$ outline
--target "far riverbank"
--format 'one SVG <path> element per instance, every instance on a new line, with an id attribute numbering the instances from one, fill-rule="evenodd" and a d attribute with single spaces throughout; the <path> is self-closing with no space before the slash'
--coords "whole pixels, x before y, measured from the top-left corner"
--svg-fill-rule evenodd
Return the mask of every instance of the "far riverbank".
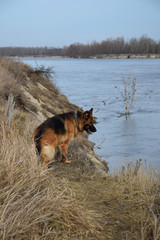
<path id="1" fill-rule="evenodd" d="M 10 56 L 9 59 L 10 57 L 13 58 L 11 57 L 15 58 L 13 57 L 20 58 L 71 58 L 84 59 L 82 58 L 89 59 L 155 59 L 160 58 L 160 54 L 99 54 L 97 55 L 85 57 L 81 56 L 68 57 L 70 56 L 56 56 L 40 55 L 35 55 L 29 56 L 31 55 L 21 56 Z"/>

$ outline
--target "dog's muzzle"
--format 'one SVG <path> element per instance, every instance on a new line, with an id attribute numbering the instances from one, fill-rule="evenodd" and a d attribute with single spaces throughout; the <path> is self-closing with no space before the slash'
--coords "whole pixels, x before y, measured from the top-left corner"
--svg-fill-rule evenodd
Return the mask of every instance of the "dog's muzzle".
<path id="1" fill-rule="evenodd" d="M 97 131 L 95 127 L 93 126 L 95 125 L 90 125 L 88 124 L 84 126 L 84 130 L 88 133 L 90 134 Z"/>

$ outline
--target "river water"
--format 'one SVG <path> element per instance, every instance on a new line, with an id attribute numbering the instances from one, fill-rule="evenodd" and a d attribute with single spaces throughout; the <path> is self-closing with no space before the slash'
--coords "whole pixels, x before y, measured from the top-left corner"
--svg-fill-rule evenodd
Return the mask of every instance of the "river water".
<path id="1" fill-rule="evenodd" d="M 42 65 L 49 67 L 53 67 L 54 72 L 53 81 L 62 93 L 66 95 L 71 102 L 83 108 L 83 110 L 87 110 L 93 107 L 94 111 L 94 115 L 97 119 L 97 131 L 88 138 L 95 143 L 95 151 L 103 160 L 107 161 L 111 172 L 119 168 L 123 165 L 141 159 L 149 165 L 159 168 L 160 158 L 160 59 L 78 59 L 56 58 L 28 58 L 20 60 L 34 67 Z M 136 85 L 135 100 L 132 106 L 129 117 L 126 119 L 125 114 L 125 106 L 121 93 L 124 89 L 122 78 L 128 79 L 130 77 L 131 79 L 136 78 Z"/>

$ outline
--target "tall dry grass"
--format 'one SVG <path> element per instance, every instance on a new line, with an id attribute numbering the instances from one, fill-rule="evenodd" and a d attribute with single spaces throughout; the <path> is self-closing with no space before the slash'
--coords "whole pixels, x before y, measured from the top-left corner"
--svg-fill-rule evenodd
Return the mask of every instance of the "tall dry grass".
<path id="1" fill-rule="evenodd" d="M 25 116 L 26 118 L 22 125 L 18 125 L 24 129 L 17 128 L 18 121 L 22 121 L 19 119 L 13 120 L 10 126 L 7 123 L 7 119 L 1 117 L 0 126 L 0 209 L 0 239 L 84 239 L 94 239 L 98 232 L 99 226 L 94 219 L 94 214 L 90 211 L 88 211 L 72 200 L 72 193 L 65 183 L 61 184 L 51 171 L 44 171 L 42 167 L 38 162 L 34 146 L 31 139 L 34 122 L 34 119 Z M 22 113 L 19 116 L 22 120 L 24 117 Z"/>
<path id="2" fill-rule="evenodd" d="M 130 225 L 131 232 L 136 231 L 132 233 L 132 238 L 129 238 L 130 235 L 128 231 L 128 239 L 132 239 L 136 238 L 144 240 L 156 240 L 160 239 L 160 183 L 159 181 L 160 177 L 159 172 L 156 168 L 152 168 L 144 164 L 141 159 L 135 164 L 131 163 L 129 164 L 116 174 L 116 179 L 117 183 L 122 186 L 118 189 L 124 194 L 120 196 L 120 201 L 124 202 L 124 215 L 126 224 Z M 125 210 L 130 214 L 125 215 Z"/>
<path id="3" fill-rule="evenodd" d="M 24 83 L 25 83 L 24 86 L 26 85 L 26 81 L 27 71 L 29 71 L 29 67 L 26 67 L 26 65 L 22 63 L 12 61 L 8 59 L 0 59 L 0 97 L 3 99 L 7 100 L 9 96 L 9 94 L 12 94 L 14 98 L 16 105 L 17 106 L 24 110 L 29 109 L 33 110 L 31 111 L 36 111 L 36 109 L 24 93 L 24 91 L 22 85 Z M 25 68 L 25 73 L 24 71 Z"/>
<path id="4" fill-rule="evenodd" d="M 24 240 L 54 239 L 58 240 L 77 239 L 91 240 L 102 239 L 111 239 L 115 240 L 129 239 L 156 240 L 160 239 L 160 190 L 159 173 L 154 169 L 146 168 L 138 161 L 136 165 L 129 164 L 113 175 L 104 176 L 95 168 L 94 164 L 87 155 L 93 147 L 83 138 L 77 140 L 70 145 L 69 152 L 69 158 L 72 162 L 69 166 L 62 163 L 54 163 L 48 170 L 44 170 L 36 154 L 34 145 L 32 139 L 32 133 L 34 129 L 39 124 L 33 115 L 23 111 L 23 107 L 16 104 L 12 120 L 8 125 L 8 120 L 4 113 L 5 109 L 1 103 L 0 110 L 0 239 L 7 240 L 13 239 Z M 4 59 L 0 59 L 0 100 L 4 99 L 4 93 L 8 94 L 12 92 L 15 100 L 20 88 L 23 84 L 33 89 L 36 97 L 37 91 L 44 98 L 43 91 L 37 90 L 37 81 L 51 90 L 51 91 L 44 93 L 50 97 L 43 101 L 47 104 L 52 97 L 57 94 L 49 81 L 44 84 L 43 78 L 38 79 L 33 70 L 23 64 Z M 61 105 L 64 107 L 64 101 L 68 107 L 68 102 L 63 100 Z M 2 104 L 6 105 L 5 99 Z"/>
<path id="5" fill-rule="evenodd" d="M 0 67 L 0 91 L 3 97 L 4 95 L 5 99 L 9 94 L 10 93 L 12 92 L 17 95 L 17 93 L 20 89 L 20 87 L 13 75 L 9 71 L 5 69 L 1 66 Z"/>

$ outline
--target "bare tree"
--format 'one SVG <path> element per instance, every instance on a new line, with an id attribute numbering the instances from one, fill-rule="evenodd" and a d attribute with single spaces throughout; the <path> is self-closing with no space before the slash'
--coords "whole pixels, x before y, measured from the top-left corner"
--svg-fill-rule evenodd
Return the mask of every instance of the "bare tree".
<path id="1" fill-rule="evenodd" d="M 136 87 L 136 81 L 137 81 L 136 77 L 134 77 L 130 75 L 126 77 L 122 75 L 122 79 L 123 89 L 121 92 L 121 94 L 123 101 L 125 105 L 125 113 L 126 119 L 130 113 L 130 110 L 133 104 L 135 99 Z"/>

